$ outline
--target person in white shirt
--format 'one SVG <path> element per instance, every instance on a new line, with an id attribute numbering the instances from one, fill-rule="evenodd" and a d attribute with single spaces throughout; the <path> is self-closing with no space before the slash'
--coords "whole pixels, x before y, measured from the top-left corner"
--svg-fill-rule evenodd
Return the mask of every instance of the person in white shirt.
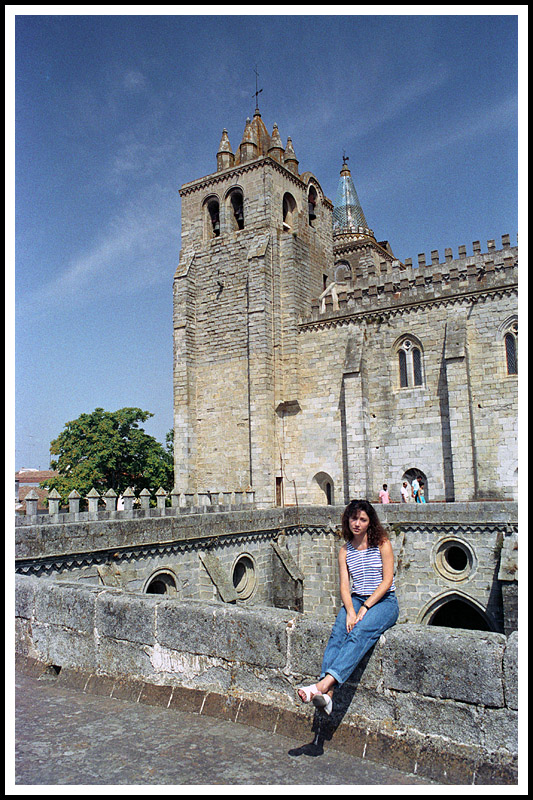
<path id="1" fill-rule="evenodd" d="M 401 488 L 401 498 L 403 503 L 407 503 L 411 501 L 412 494 L 412 490 L 407 481 L 404 481 Z"/>

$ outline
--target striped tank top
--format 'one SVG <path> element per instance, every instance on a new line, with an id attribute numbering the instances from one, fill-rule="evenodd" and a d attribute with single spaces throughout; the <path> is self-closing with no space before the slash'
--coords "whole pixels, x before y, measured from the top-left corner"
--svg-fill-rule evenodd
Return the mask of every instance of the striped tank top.
<path id="1" fill-rule="evenodd" d="M 347 549 L 346 560 L 349 573 L 352 581 L 351 592 L 364 596 L 370 596 L 376 589 L 383 579 L 383 570 L 381 554 L 378 547 L 369 547 L 364 550 L 358 550 L 352 546 L 350 542 L 347 542 Z M 390 591 L 395 591 L 395 586 L 394 579 Z"/>

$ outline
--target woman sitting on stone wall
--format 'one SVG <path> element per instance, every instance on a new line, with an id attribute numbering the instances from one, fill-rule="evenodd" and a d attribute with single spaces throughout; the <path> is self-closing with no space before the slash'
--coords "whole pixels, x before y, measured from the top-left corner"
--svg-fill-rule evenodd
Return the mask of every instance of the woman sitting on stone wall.
<path id="1" fill-rule="evenodd" d="M 332 698 L 334 687 L 345 682 L 366 653 L 377 641 L 382 633 L 396 623 L 399 611 L 394 582 L 394 563 L 392 545 L 372 505 L 366 500 L 350 501 L 344 512 L 342 519 L 342 532 L 345 542 L 339 553 L 340 592 L 343 605 L 338 614 L 323 657 L 321 676 L 316 684 L 298 688 L 298 695 L 303 702 L 310 702 L 330 715 L 332 708 Z"/>

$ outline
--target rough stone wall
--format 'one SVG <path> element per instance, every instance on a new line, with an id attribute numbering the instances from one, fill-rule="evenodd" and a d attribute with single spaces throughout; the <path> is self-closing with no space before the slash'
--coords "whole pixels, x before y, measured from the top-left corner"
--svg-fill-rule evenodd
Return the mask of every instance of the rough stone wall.
<path id="1" fill-rule="evenodd" d="M 310 711 L 296 700 L 295 687 L 316 678 L 331 626 L 312 617 L 274 609 L 247 609 L 127 593 L 111 588 L 84 587 L 44 579 L 18 576 L 16 594 L 16 653 L 66 669 L 73 668 L 108 676 L 111 690 L 114 679 L 136 679 L 162 685 L 181 686 L 221 693 L 231 702 L 255 701 L 300 715 Z M 389 630 L 334 697 L 337 722 L 389 736 L 389 743 L 417 753 L 420 762 L 431 747 L 436 754 L 469 763 L 473 772 L 497 766 L 516 769 L 517 739 L 517 636 L 424 627 L 398 624 Z"/>

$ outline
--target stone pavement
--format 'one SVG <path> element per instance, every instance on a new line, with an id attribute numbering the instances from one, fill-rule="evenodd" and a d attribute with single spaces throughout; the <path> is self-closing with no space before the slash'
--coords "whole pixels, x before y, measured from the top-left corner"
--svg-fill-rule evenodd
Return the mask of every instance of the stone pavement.
<path id="1" fill-rule="evenodd" d="M 15 784 L 20 785 L 194 785 L 201 786 L 224 785 L 356 786 L 371 785 L 438 785 L 415 775 L 408 775 L 388 766 L 331 749 L 311 745 L 312 732 L 306 742 L 230 721 L 163 707 L 86 693 L 65 686 L 51 677 L 43 680 L 34 675 L 16 672 L 16 739 Z"/>

